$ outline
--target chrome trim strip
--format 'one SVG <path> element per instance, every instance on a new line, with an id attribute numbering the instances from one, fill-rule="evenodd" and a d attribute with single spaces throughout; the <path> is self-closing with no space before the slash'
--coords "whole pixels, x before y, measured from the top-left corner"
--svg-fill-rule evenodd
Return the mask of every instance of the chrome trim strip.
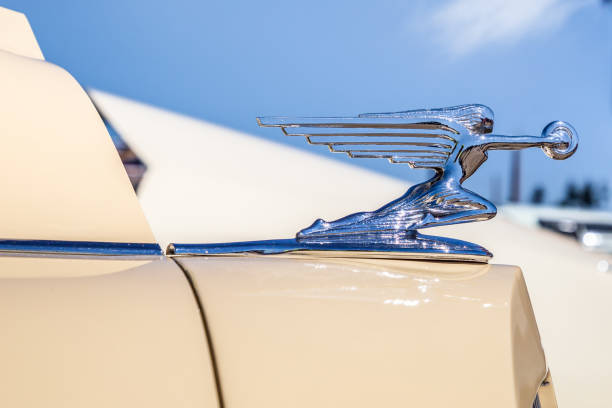
<path id="1" fill-rule="evenodd" d="M 412 245 L 399 244 L 395 245 L 370 243 L 358 244 L 344 244 L 324 245 L 299 242 L 295 239 L 268 240 L 225 243 L 201 244 L 189 244 L 173 243 L 167 246 L 166 255 L 183 256 L 198 255 L 213 256 L 259 254 L 264 255 L 286 254 L 307 255 L 321 257 L 350 258 L 407 259 L 414 259 L 444 261 L 461 261 L 486 263 L 491 256 L 487 250 L 477 245 L 463 241 L 451 239 L 446 239 L 447 249 L 443 252 L 439 247 L 426 245 L 427 241 L 434 237 L 419 235 L 419 242 Z"/>
<path id="2" fill-rule="evenodd" d="M 91 255 L 163 255 L 163 252 L 157 243 L 133 243 L 111 242 L 72 241 L 50 240 L 22 240 L 0 239 L 0 252 L 15 252 L 40 253 Z"/>

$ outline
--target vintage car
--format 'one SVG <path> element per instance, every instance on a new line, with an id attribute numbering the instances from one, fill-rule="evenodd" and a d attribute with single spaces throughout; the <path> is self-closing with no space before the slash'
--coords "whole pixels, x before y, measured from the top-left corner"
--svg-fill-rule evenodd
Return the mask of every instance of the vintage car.
<path id="1" fill-rule="evenodd" d="M 434 177 L 378 211 L 354 214 L 331 222 L 319 220 L 292 239 L 213 244 L 172 243 L 163 251 L 150 228 L 109 135 L 93 104 L 75 79 L 63 69 L 45 60 L 24 15 L 0 8 L 1 131 L 4 136 L 2 238 L 0 242 L 0 300 L 1 406 L 19 407 L 370 407 L 374 406 L 551 408 L 558 406 L 525 282 L 519 267 L 491 264 L 485 248 L 459 240 L 422 235 L 415 229 L 492 218 L 496 207 L 460 185 L 483 162 L 488 148 L 512 149 L 539 146 L 552 158 L 565 158 L 575 151 L 575 131 L 567 124 L 555 121 L 538 137 L 495 136 L 487 108 L 480 105 L 331 119 L 259 118 L 260 123 L 318 140 L 300 128 L 322 131 L 316 137 L 374 137 L 383 130 L 396 133 L 380 149 L 380 140 L 363 142 L 369 152 L 349 151 L 345 142 L 319 140 L 334 149 L 354 155 L 367 154 L 434 170 Z M 435 152 L 426 159 L 392 154 L 402 146 Z M 434 136 L 452 142 L 436 143 L 412 140 Z M 355 129 L 376 128 L 377 132 L 355 135 Z M 466 114 L 477 122 L 461 122 Z M 399 136 L 412 141 L 397 142 Z"/>

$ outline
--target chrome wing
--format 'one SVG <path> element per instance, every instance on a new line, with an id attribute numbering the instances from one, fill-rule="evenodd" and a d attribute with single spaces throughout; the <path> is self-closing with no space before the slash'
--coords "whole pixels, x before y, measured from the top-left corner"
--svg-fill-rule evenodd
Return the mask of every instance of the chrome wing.
<path id="1" fill-rule="evenodd" d="M 407 164 L 413 168 L 443 169 L 457 145 L 457 136 L 461 131 L 456 124 L 429 120 L 425 117 L 385 117 L 380 115 L 373 117 L 365 115 L 354 117 L 263 117 L 257 118 L 258 124 L 265 127 L 280 127 L 285 135 L 305 137 L 308 143 L 315 145 L 327 145 L 332 152 L 346 153 L 350 158 L 382 158 L 396 164 Z"/>

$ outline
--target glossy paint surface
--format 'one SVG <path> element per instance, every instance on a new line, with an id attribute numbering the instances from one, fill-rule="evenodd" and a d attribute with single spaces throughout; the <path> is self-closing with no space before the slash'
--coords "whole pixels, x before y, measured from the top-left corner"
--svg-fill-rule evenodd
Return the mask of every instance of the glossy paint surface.
<path id="1" fill-rule="evenodd" d="M 10 256 L 0 254 L 0 362 L 0 407 L 90 407 L 192 407 L 205 408 L 217 406 L 217 397 L 206 339 L 195 297 L 182 271 L 171 261 L 161 257 L 130 258 L 126 257 Z"/>
<path id="2" fill-rule="evenodd" d="M 283 255 L 255 256 L 243 257 L 176 257 L 191 275 L 202 300 L 211 332 L 225 403 L 232 407 L 331 407 L 416 406 L 439 407 L 530 407 L 538 387 L 547 372 L 539 336 L 522 276 L 519 268 L 495 265 L 412 261 L 328 259 Z"/>
<path id="3" fill-rule="evenodd" d="M 0 64 L 1 68 L 0 129 L 3 156 L 0 162 L 0 172 L 4 175 L 0 183 L 4 210 L 0 214 L 0 238 L 7 239 L 128 242 L 151 243 L 155 241 L 114 146 L 96 110 L 87 95 L 75 79 L 63 69 L 42 59 L 42 54 L 36 53 L 31 29 L 22 15 L 0 7 Z M 16 19 L 20 24 L 2 24 Z"/>
<path id="4" fill-rule="evenodd" d="M 575 240 L 553 232 L 514 224 L 502 217 L 496 217 L 487 224 L 475 223 L 445 227 L 433 233 L 443 233 L 450 237 L 487 242 L 487 246 L 495 255 L 491 262 L 517 264 L 523 269 L 549 366 L 554 377 L 556 395 L 560 407 L 598 408 L 610 406 L 610 389 L 612 382 L 612 355 L 609 350 L 612 339 L 612 325 L 608 324 L 610 319 L 609 312 L 612 308 L 612 273 L 598 270 L 598 266 L 601 262 L 612 265 L 612 256 L 585 251 Z"/>
<path id="5" fill-rule="evenodd" d="M 0 7 L 0 49 L 6 50 L 15 54 L 37 59 L 44 60 L 44 57 L 28 21 L 25 15 L 15 11 Z"/>

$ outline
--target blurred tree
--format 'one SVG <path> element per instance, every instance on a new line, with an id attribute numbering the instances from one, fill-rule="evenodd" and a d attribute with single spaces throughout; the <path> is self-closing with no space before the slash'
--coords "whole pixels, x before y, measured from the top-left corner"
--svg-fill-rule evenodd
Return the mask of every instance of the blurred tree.
<path id="1" fill-rule="evenodd" d="M 578 190 L 575 184 L 573 183 L 569 183 L 566 188 L 565 197 L 561 200 L 560 205 L 563 206 L 576 206 L 579 200 L 578 197 L 579 195 Z"/>
<path id="2" fill-rule="evenodd" d="M 604 184 L 597 186 L 592 182 L 588 181 L 581 187 L 578 186 L 574 183 L 569 183 L 566 189 L 564 198 L 558 203 L 562 206 L 567 206 L 589 208 L 597 208 L 602 206 L 607 200 L 607 186 Z"/>

